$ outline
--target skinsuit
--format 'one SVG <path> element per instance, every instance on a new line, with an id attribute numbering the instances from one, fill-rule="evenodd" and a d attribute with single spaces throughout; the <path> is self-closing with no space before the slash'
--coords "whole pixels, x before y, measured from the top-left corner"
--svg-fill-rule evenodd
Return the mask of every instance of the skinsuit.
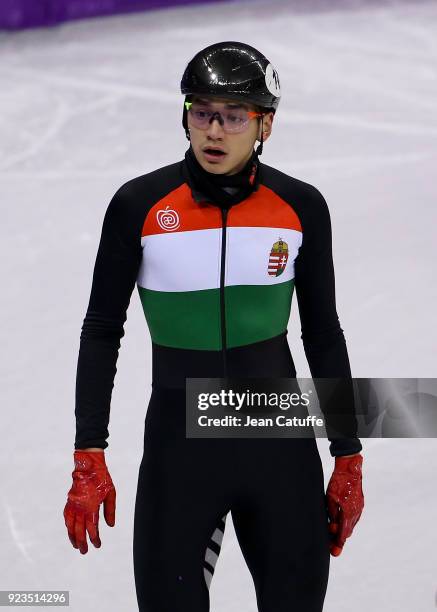
<path id="1" fill-rule="evenodd" d="M 259 612 L 321 612 L 326 591 L 330 562 L 328 524 L 322 466 L 315 439 L 194 439 L 185 437 L 185 378 L 190 377 L 296 377 L 296 372 L 287 339 L 287 327 L 294 290 L 298 301 L 304 347 L 313 378 L 351 376 L 345 341 L 336 310 L 329 210 L 318 189 L 260 162 L 256 151 L 240 173 L 226 177 L 206 172 L 198 162 L 190 146 L 183 160 L 128 181 L 117 191 L 106 210 L 94 272 L 90 299 L 81 334 L 76 391 L 76 449 L 107 446 L 110 403 L 121 337 L 132 292 L 136 284 L 152 340 L 152 392 L 145 420 L 144 451 L 139 471 L 135 511 L 133 553 L 138 606 L 141 612 L 209 612 L 209 586 L 220 550 L 227 513 L 231 512 L 238 540 L 254 582 Z M 363 448 L 357 438 L 331 440 L 331 456 L 350 455 Z"/>

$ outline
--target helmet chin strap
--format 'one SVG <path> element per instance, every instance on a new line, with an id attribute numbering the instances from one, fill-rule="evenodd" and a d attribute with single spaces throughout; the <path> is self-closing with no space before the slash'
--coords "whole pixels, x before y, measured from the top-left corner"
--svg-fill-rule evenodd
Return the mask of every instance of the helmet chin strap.
<path id="1" fill-rule="evenodd" d="M 263 127 L 263 116 L 261 116 L 261 138 L 260 143 L 257 148 L 256 151 L 257 156 L 258 156 L 262 155 L 263 149 L 263 136 L 264 132 Z"/>
<path id="2" fill-rule="evenodd" d="M 187 110 L 185 106 L 185 102 L 184 103 L 183 110 L 182 123 L 185 133 L 186 137 L 190 142 L 190 137 L 188 125 L 187 116 Z M 189 96 L 186 96 L 184 101 L 189 101 Z"/>

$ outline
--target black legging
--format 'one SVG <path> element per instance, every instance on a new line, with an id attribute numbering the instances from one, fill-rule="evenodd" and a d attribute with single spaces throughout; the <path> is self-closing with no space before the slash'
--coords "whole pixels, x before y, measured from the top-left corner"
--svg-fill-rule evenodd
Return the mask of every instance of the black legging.
<path id="1" fill-rule="evenodd" d="M 243 554 L 254 581 L 259 612 L 318 612 L 322 610 L 327 586 L 330 560 L 327 510 L 325 503 L 323 470 L 315 439 L 267 438 L 237 439 L 226 438 L 204 439 L 185 437 L 185 395 L 183 391 L 153 389 L 145 421 L 144 454 L 140 467 L 135 509 L 133 552 L 136 589 L 140 612 L 209 612 L 209 586 L 219 552 L 227 513 L 231 511 L 236 534 Z"/>

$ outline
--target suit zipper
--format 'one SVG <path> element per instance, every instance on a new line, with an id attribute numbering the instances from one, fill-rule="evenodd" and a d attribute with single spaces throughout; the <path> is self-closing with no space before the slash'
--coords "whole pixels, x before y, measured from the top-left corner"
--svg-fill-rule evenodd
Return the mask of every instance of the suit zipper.
<path id="1" fill-rule="evenodd" d="M 222 351 L 223 365 L 223 378 L 227 378 L 228 373 L 227 372 L 226 347 L 226 326 L 224 285 L 225 273 L 226 243 L 226 233 L 228 209 L 221 208 L 222 220 L 222 234 L 221 257 L 220 282 L 220 304 L 221 326 Z"/>

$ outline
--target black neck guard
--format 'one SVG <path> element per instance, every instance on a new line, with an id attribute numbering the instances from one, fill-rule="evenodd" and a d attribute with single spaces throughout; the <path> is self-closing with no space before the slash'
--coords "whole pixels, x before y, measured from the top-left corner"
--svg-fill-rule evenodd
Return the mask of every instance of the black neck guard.
<path id="1" fill-rule="evenodd" d="M 241 171 L 233 175 L 216 174 L 208 172 L 199 164 L 191 145 L 185 154 L 185 161 L 190 185 L 193 190 L 196 199 L 200 201 L 206 201 L 224 208 L 228 208 L 240 202 L 248 197 L 252 192 L 257 190 L 259 178 L 259 162 L 257 152 L 253 151 L 252 155 L 244 167 Z M 230 187 L 230 192 L 225 189 Z"/>

